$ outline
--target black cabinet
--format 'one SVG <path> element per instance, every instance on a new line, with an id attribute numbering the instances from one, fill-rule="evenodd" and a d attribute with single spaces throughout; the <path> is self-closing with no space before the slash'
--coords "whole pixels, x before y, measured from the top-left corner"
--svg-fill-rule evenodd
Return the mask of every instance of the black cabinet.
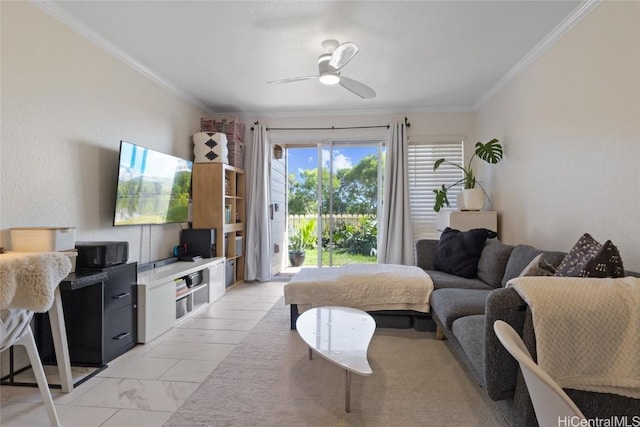
<path id="1" fill-rule="evenodd" d="M 107 362 L 122 354 L 135 346 L 137 342 L 137 263 L 128 263 L 105 268 L 100 270 L 107 273 L 109 279 L 105 281 L 104 290 L 103 356 Z"/>
<path id="2" fill-rule="evenodd" d="M 100 269 L 86 269 L 70 275 L 60 286 L 70 360 L 73 366 L 102 366 L 135 346 L 137 334 L 137 263 L 128 263 Z M 44 315 L 36 324 L 36 340 L 44 363 L 55 363 L 55 355 L 52 348 L 48 316 Z M 100 277 L 100 280 L 87 281 L 82 278 Z"/>
<path id="3" fill-rule="evenodd" d="M 64 282 L 61 286 L 61 293 L 70 361 L 73 366 L 103 366 L 106 362 L 103 356 L 103 290 L 106 280 L 100 283 L 72 290 L 64 289 Z"/>

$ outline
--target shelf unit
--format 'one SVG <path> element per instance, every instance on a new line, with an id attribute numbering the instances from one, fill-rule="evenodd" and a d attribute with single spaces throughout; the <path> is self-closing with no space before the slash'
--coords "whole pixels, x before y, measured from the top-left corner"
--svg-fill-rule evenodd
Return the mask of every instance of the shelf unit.
<path id="1" fill-rule="evenodd" d="M 193 168 L 192 185 L 193 211 L 193 228 L 216 228 L 216 256 L 227 258 L 226 272 L 227 270 L 226 285 L 230 286 L 240 282 L 244 279 L 245 259 L 244 255 L 245 239 L 245 211 L 246 207 L 245 192 L 245 175 L 244 170 L 224 163 L 196 163 Z"/>
<path id="2" fill-rule="evenodd" d="M 177 262 L 158 268 L 145 271 L 138 274 L 138 343 L 146 343 L 178 324 L 190 318 L 199 311 L 204 309 L 208 304 L 224 295 L 225 287 L 224 258 L 206 258 L 201 260 L 192 262 Z M 187 293 L 177 296 L 176 291 L 176 279 L 180 279 L 197 272 L 202 272 L 202 282 L 188 289 Z M 186 309 L 184 314 L 179 317 L 178 304 L 182 299 L 186 299 Z"/>
<path id="3" fill-rule="evenodd" d="M 191 288 L 186 292 L 179 295 L 176 294 L 175 300 L 176 302 L 176 320 L 179 321 L 184 317 L 192 312 L 196 312 L 209 303 L 208 296 L 208 284 L 201 284 Z M 183 315 L 179 315 L 178 310 L 179 303 L 183 300 L 185 301 L 185 310 Z"/>

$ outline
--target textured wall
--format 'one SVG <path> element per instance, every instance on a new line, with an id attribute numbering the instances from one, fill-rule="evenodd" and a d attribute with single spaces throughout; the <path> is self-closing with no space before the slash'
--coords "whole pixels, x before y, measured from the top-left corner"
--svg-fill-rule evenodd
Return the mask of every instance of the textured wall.
<path id="1" fill-rule="evenodd" d="M 601 243 L 610 238 L 619 248 L 626 268 L 640 272 L 640 2 L 604 2 L 591 13 L 495 98 L 479 110 L 477 117 L 478 134 L 484 137 L 495 136 L 505 141 L 505 161 L 498 167 L 491 168 L 494 207 L 501 212 L 501 234 L 507 242 L 527 242 L 544 248 L 569 250 L 582 233 L 588 232 Z"/>
<path id="2" fill-rule="evenodd" d="M 178 243 L 180 225 L 112 227 L 119 144 L 121 138 L 159 151 L 191 159 L 192 151 L 191 134 L 199 129 L 199 118 L 203 114 L 39 9 L 29 2 L 2 2 L 1 31 L 1 84 L 2 142 L 0 150 L 0 224 L 3 245 L 9 246 L 8 228 L 26 226 L 77 226 L 77 240 L 122 240 L 130 243 L 130 260 L 145 262 L 169 256 L 172 247 Z"/>

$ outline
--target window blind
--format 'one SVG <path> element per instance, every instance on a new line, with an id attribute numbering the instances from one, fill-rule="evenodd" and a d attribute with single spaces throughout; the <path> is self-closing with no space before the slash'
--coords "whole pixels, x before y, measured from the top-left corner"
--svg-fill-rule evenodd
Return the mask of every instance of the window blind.
<path id="1" fill-rule="evenodd" d="M 433 171 L 433 165 L 437 159 L 444 158 L 451 162 L 463 165 L 463 141 L 455 142 L 410 142 L 408 148 L 408 170 L 410 190 L 410 205 L 413 227 L 414 241 L 426 238 L 437 238 L 436 219 L 437 214 L 433 209 L 435 198 L 434 189 L 440 188 L 443 184 L 447 186 L 462 178 L 463 174 L 460 169 L 450 165 L 442 164 L 437 171 Z M 456 196 L 464 187 L 460 184 L 448 190 L 448 198 L 452 208 L 457 208 Z"/>

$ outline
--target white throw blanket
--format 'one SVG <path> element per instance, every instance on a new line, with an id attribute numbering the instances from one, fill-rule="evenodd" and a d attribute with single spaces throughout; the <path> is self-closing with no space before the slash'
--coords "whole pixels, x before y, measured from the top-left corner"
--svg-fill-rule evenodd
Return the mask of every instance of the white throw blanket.
<path id="1" fill-rule="evenodd" d="M 429 296 L 433 289 L 433 282 L 426 272 L 419 267 L 393 264 L 352 264 L 343 266 L 328 268 L 314 268 L 302 269 L 284 288 L 285 304 L 295 304 L 312 307 L 325 306 L 344 306 L 362 309 L 366 311 L 377 310 L 407 309 L 425 312 L 429 312 Z"/>
<path id="2" fill-rule="evenodd" d="M 640 279 L 631 277 L 614 279 L 546 277 L 523 277 L 513 279 L 507 284 L 516 290 L 531 308 L 535 332 L 538 364 L 545 371 L 562 387 L 596 392 L 613 393 L 638 399 L 640 395 Z"/>
<path id="3" fill-rule="evenodd" d="M 61 253 L 53 252 L 49 253 L 10 253 L 0 255 L 0 309 L 25 309 L 37 312 L 45 312 L 49 310 L 54 300 L 54 292 L 60 281 L 66 277 L 71 270 L 71 262 L 67 256 Z"/>

